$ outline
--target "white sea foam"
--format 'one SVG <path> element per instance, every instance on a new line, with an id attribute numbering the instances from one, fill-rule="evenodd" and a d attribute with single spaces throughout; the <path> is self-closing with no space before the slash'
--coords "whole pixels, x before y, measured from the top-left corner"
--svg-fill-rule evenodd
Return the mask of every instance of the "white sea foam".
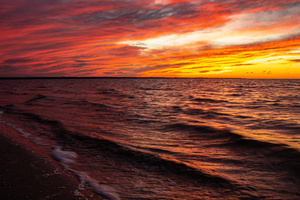
<path id="1" fill-rule="evenodd" d="M 43 146 L 49 146 L 49 144 L 45 143 L 46 142 L 42 139 L 37 137 L 30 137 L 30 139 L 36 144 L 34 145 Z"/>
<path id="2" fill-rule="evenodd" d="M 75 170 L 71 168 L 70 168 L 69 164 L 74 163 L 77 157 L 76 153 L 72 151 L 66 151 L 62 150 L 60 146 L 55 146 L 52 148 L 52 152 L 51 156 L 58 161 L 68 170 L 72 172 L 78 176 L 80 181 L 80 184 L 78 190 L 82 190 L 83 186 L 83 185 L 87 184 L 88 185 L 98 194 L 102 196 L 111 200 L 120 200 L 120 199 L 114 188 L 108 187 L 110 186 L 100 185 L 96 180 L 91 177 L 85 172 Z"/>
<path id="3" fill-rule="evenodd" d="M 62 150 L 60 146 L 54 146 L 52 152 L 51 156 L 62 164 L 63 166 L 68 167 L 68 165 L 74 162 L 77 157 L 77 154 L 74 152 L 70 151 L 66 151 Z"/>
<path id="4" fill-rule="evenodd" d="M 23 131 L 22 129 L 18 128 L 16 128 L 16 126 L 9 123 L 7 123 L 3 121 L 0 122 L 0 123 L 13 129 L 19 133 L 23 138 L 30 138 L 28 137 L 32 134 Z M 1 112 L 0 114 L 2 114 Z"/>
<path id="5" fill-rule="evenodd" d="M 100 195 L 108 199 L 113 200 L 120 200 L 120 198 L 117 193 L 115 189 L 111 187 L 104 185 L 100 185 L 96 180 L 89 176 L 86 172 L 78 171 L 73 171 L 79 178 L 82 184 L 86 183 L 87 184 L 91 187 L 92 187 L 95 192 Z"/>
<path id="6" fill-rule="evenodd" d="M 19 128 L 15 128 L 16 131 L 20 133 L 20 135 L 24 138 L 29 138 L 30 139 L 31 134 L 23 131 L 23 130 Z"/>
<path id="7" fill-rule="evenodd" d="M 4 125 L 8 126 L 18 132 L 21 136 L 22 137 L 26 139 L 30 139 L 31 141 L 35 143 L 35 145 L 42 146 L 46 146 L 50 145 L 46 143 L 45 140 L 42 139 L 38 137 L 32 137 L 32 134 L 29 133 L 24 131 L 20 128 L 18 128 L 14 125 L 1 121 L 0 123 L 2 123 Z"/>

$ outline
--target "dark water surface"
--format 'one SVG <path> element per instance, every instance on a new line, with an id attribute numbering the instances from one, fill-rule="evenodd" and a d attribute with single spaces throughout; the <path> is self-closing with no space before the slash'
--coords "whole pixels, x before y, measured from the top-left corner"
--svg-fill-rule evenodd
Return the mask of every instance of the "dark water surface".
<path id="1" fill-rule="evenodd" d="M 36 145 L 48 145 L 52 150 L 52 155 L 70 170 L 76 174 L 99 194 L 109 199 L 266 199 L 300 199 L 300 80 L 255 80 L 233 79 L 16 79 L 14 80 L 0 80 L 0 98 L 1 122 L 15 128 L 24 136 L 36 141 Z"/>

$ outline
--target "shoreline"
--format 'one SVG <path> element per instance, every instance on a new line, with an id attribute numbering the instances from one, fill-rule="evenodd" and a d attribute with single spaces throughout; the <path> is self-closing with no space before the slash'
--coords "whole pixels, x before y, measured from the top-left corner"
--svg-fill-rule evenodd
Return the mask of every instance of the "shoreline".
<path id="1" fill-rule="evenodd" d="M 48 156 L 42 156 L 41 152 L 37 153 L 37 150 L 30 148 L 31 145 L 28 139 L 22 138 L 16 130 L 6 125 L 0 123 L 0 158 L 1 162 L 0 169 L 0 198 L 13 200 L 22 199 L 40 200 L 41 199 L 79 199 L 77 200 L 86 199 L 103 199 L 92 191 L 90 190 L 78 190 L 79 182 L 78 178 L 74 175 L 64 170 L 61 166 Z"/>

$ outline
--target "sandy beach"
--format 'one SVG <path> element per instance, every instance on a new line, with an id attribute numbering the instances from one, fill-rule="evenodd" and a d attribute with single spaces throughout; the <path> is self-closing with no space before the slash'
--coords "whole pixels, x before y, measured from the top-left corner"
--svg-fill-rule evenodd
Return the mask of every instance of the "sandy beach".
<path id="1" fill-rule="evenodd" d="M 11 128 L 0 123 L 0 157 L 1 161 L 0 170 L 0 199 L 8 200 L 21 199 L 32 199 L 30 200 L 39 199 L 37 200 L 46 199 L 98 199 L 100 198 L 89 191 L 77 191 L 77 189 L 79 182 L 72 174 L 66 172 L 58 165 L 52 161 L 41 158 L 34 150 L 30 150 L 23 145 L 20 145 L 20 142 L 6 136 L 10 135 L 17 138 L 17 132 Z"/>

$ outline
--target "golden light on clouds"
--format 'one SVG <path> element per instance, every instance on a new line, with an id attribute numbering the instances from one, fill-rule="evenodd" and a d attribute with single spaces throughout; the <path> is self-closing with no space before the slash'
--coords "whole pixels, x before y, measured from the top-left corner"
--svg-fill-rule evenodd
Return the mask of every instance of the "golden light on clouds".
<path id="1" fill-rule="evenodd" d="M 21 76 L 130 76 L 134 77 L 149 76 L 176 77 L 244 78 L 300 78 L 300 38 L 300 3 L 294 0 L 280 1 L 261 1 L 257 0 L 243 1 L 218 1 L 159 0 L 133 1 L 109 0 L 99 1 L 94 0 L 54 1 L 16 0 L 1 2 L 1 32 L 0 77 Z"/>

